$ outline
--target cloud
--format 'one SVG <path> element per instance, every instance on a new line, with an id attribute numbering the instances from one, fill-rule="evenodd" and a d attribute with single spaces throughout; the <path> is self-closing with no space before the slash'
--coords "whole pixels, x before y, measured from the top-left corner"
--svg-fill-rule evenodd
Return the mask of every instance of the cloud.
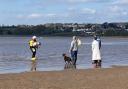
<path id="1" fill-rule="evenodd" d="M 40 18 L 44 15 L 36 13 L 33 13 L 27 16 L 29 18 Z"/>
<path id="2" fill-rule="evenodd" d="M 81 10 L 83 12 L 81 13 L 88 14 L 95 14 L 96 12 L 96 10 L 95 9 L 85 8 Z"/>
<path id="3" fill-rule="evenodd" d="M 42 17 L 43 15 L 44 14 L 33 13 L 32 14 L 24 15 L 25 14 L 20 14 L 16 16 L 17 18 L 22 19 L 37 19 Z"/>
<path id="4" fill-rule="evenodd" d="M 50 13 L 45 15 L 47 17 L 56 17 L 58 15 L 56 14 Z"/>
<path id="5" fill-rule="evenodd" d="M 96 14 L 96 20 L 99 22 L 122 22 L 123 20 L 123 22 L 128 20 L 127 18 L 128 18 L 127 14 L 128 16 L 128 10 L 123 7 L 119 5 L 111 5 L 113 4 L 107 6 L 103 8 L 101 9 L 103 10 L 98 10 Z"/>
<path id="6" fill-rule="evenodd" d="M 67 2 L 71 3 L 75 3 L 82 2 L 80 3 L 85 2 L 89 2 L 93 0 L 67 0 Z"/>
<path id="7" fill-rule="evenodd" d="M 20 15 L 18 15 L 15 17 L 21 19 L 24 18 L 24 15 L 19 14 Z"/>
<path id="8" fill-rule="evenodd" d="M 33 19 L 46 18 L 53 18 L 59 16 L 57 14 L 51 13 L 45 14 L 35 13 L 31 13 L 33 14 L 28 14 L 26 15 L 20 14 L 16 16 L 17 18 L 21 19 L 25 18 L 23 19 Z"/>
<path id="9" fill-rule="evenodd" d="M 124 8 L 120 6 L 114 5 L 116 6 L 112 6 L 108 8 L 109 13 L 112 15 L 124 16 L 128 14 L 128 11 Z"/>
<path id="10" fill-rule="evenodd" d="M 128 12 L 124 11 L 123 13 L 122 11 L 122 15 L 126 15 L 124 16 L 128 15 Z"/>
<path id="11" fill-rule="evenodd" d="M 55 4 L 62 5 L 72 5 L 85 4 L 92 3 L 90 4 L 95 3 L 108 3 L 112 1 L 113 0 L 38 0 L 35 2 L 39 4 L 36 5 L 44 6 L 57 5 Z M 30 0 L 30 1 L 31 1 L 32 0 Z"/>
<path id="12" fill-rule="evenodd" d="M 8 6 L 11 4 L 7 2 L 10 0 L 6 0 L 8 7 L 4 8 L 2 5 L 4 4 L 1 4 L 0 12 L 1 12 L 2 17 L 6 19 L 11 19 L 11 18 L 23 23 L 26 21 L 28 21 L 28 23 L 39 23 L 39 24 L 43 22 L 81 22 L 99 22 L 114 21 L 112 22 L 119 20 L 119 21 L 123 19 L 121 18 L 125 18 L 125 20 L 128 20 L 128 9 L 127 11 L 128 5 L 128 0 L 23 0 L 15 2 L 12 7 Z M 1 20 L 1 23 L 7 23 L 5 21 L 3 18 L 3 22 Z M 3 14 L 4 13 L 2 11 L 7 12 Z M 5 1 L 3 0 L 4 2 L 5 4 Z M 17 7 L 19 8 L 16 8 Z M 13 9 L 10 9 L 11 8 Z"/>
<path id="13" fill-rule="evenodd" d="M 113 2 L 113 4 L 122 5 L 128 5 L 128 0 L 117 0 Z"/>
<path id="14" fill-rule="evenodd" d="M 97 3 L 102 2 L 110 2 L 112 0 L 64 0 L 65 2 L 74 3 L 96 3 L 99 2 Z"/>
<path id="15" fill-rule="evenodd" d="M 50 13 L 51 12 L 47 13 L 38 13 L 24 14 L 17 15 L 17 18 L 20 19 L 33 20 L 31 21 L 35 20 L 33 21 L 38 21 L 39 19 L 45 22 L 82 22 L 91 20 L 95 17 L 96 11 L 95 9 L 89 8 L 77 8 L 73 7 L 75 8 L 70 8 L 66 11 L 63 13 L 58 12 Z"/>
<path id="16" fill-rule="evenodd" d="M 96 12 L 96 10 L 91 8 L 79 8 L 71 7 L 67 9 L 69 10 L 68 13 L 73 13 L 86 14 L 95 14 Z"/>
<path id="17" fill-rule="evenodd" d="M 54 18 L 57 17 L 55 18 L 59 17 L 57 18 L 62 17 L 66 17 L 64 18 L 69 17 L 70 17 L 74 15 L 82 15 L 80 14 L 84 15 L 82 14 L 87 15 L 92 15 L 96 13 L 96 10 L 95 9 L 87 8 L 78 8 L 80 9 L 76 8 L 69 8 L 68 11 L 67 11 L 63 13 L 58 12 L 54 13 L 56 12 L 52 13 L 48 12 L 50 13 L 42 13 L 44 14 L 40 13 L 36 13 L 26 14 L 21 14 L 17 15 L 17 18 L 21 18 L 32 19 L 45 18 Z"/>
<path id="18" fill-rule="evenodd" d="M 110 11 L 113 12 L 120 12 L 121 11 L 121 7 L 120 7 L 116 5 L 114 6 L 109 7 Z"/>

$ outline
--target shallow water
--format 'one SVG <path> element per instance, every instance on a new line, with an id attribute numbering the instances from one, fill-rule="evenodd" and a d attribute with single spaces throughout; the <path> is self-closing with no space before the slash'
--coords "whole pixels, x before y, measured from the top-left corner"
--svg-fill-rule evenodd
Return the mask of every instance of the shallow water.
<path id="1" fill-rule="evenodd" d="M 30 38 L 31 37 L 0 37 L 0 73 L 13 73 L 29 71 L 31 66 L 31 61 L 30 63 L 31 56 L 31 52 L 29 49 L 28 42 Z M 64 63 L 62 55 L 63 53 L 67 53 L 68 56 L 70 56 L 69 52 L 68 51 L 70 47 L 70 43 L 72 39 L 71 37 L 39 37 L 38 39 L 42 44 L 42 46 L 38 49 L 37 53 L 38 59 L 38 65 L 37 69 L 40 71 L 62 70 L 64 69 Z M 127 65 L 128 63 L 127 57 L 128 49 L 128 38 L 117 38 L 107 37 L 103 37 L 102 40 L 102 47 L 101 51 L 103 63 L 103 67 L 110 67 L 113 65 Z M 82 42 L 82 46 L 79 49 L 78 59 L 77 64 L 77 68 L 80 69 L 92 68 L 91 61 L 91 46 L 92 38 L 85 37 L 81 37 L 83 38 L 80 38 Z"/>

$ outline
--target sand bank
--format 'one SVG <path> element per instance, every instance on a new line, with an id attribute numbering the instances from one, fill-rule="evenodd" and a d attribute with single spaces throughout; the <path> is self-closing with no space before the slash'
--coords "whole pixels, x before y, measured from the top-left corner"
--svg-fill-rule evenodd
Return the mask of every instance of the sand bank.
<path id="1" fill-rule="evenodd" d="M 68 70 L 60 71 L 42 72 L 29 72 L 14 74 L 0 74 L 0 89 L 128 89 L 128 67 L 113 67 L 115 68 L 101 69 L 95 69 L 77 70 L 70 69 Z"/>

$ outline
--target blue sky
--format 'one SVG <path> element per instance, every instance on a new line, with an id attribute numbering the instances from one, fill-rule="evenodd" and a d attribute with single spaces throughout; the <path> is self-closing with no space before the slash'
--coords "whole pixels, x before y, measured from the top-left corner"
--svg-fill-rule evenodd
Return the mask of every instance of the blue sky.
<path id="1" fill-rule="evenodd" d="M 10 25 L 25 24 L 34 24 L 34 25 L 38 24 L 51 23 L 73 23 L 94 23 L 113 22 L 128 22 L 128 0 L 0 0 L 0 24 Z"/>

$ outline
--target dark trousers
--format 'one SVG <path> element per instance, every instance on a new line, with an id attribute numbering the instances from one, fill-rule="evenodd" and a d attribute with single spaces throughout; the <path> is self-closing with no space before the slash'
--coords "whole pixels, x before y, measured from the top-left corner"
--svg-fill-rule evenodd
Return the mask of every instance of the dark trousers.
<path id="1" fill-rule="evenodd" d="M 32 53 L 32 57 L 33 59 L 36 55 L 36 48 L 32 47 L 30 47 L 30 49 Z"/>
<path id="2" fill-rule="evenodd" d="M 78 51 L 71 51 L 71 55 L 73 64 L 76 65 L 77 57 L 77 55 Z"/>

